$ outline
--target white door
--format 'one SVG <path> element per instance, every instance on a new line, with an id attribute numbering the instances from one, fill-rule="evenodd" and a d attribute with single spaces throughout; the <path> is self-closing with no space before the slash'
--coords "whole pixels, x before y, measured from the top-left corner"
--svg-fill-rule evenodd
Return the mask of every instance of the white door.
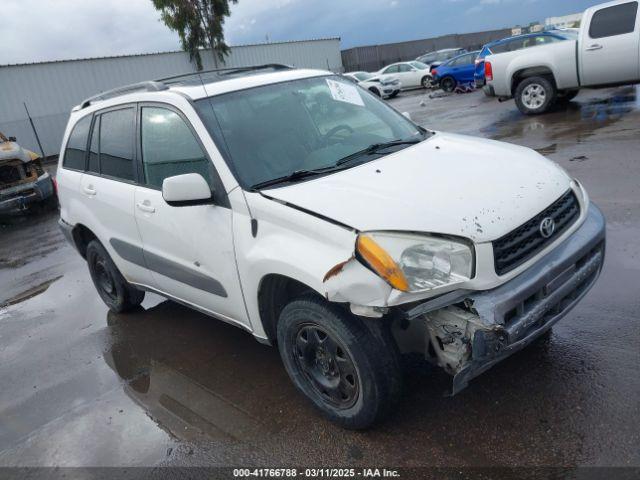
<path id="1" fill-rule="evenodd" d="M 142 253 L 142 244 L 134 215 L 134 198 L 136 174 L 135 155 L 135 106 L 106 111 L 94 117 L 86 171 L 82 176 L 80 183 L 80 193 L 86 198 L 84 220 L 100 239 L 120 271 L 127 280 L 133 283 L 149 285 L 151 281 L 151 275 L 146 267 Z"/>
<path id="2" fill-rule="evenodd" d="M 595 10 L 590 19 L 584 19 L 588 22 L 583 28 L 580 47 L 581 83 L 586 86 L 593 85 L 600 85 L 639 80 L 639 50 L 640 46 L 637 16 L 638 6 L 638 1 L 628 2 Z"/>
<path id="3" fill-rule="evenodd" d="M 146 262 L 153 275 L 155 288 L 164 293 L 240 324 L 249 325 L 237 272 L 232 234 L 232 212 L 228 205 L 225 193 L 211 162 L 186 119 L 182 114 L 168 106 L 142 104 L 140 108 L 140 147 L 142 171 L 140 184 L 135 190 L 135 213 L 142 240 Z M 197 205 L 171 206 L 164 201 L 161 190 L 163 180 L 168 177 L 188 173 L 199 173 L 207 180 L 215 193 L 212 201 Z"/>
<path id="4" fill-rule="evenodd" d="M 403 87 L 410 88 L 420 86 L 420 81 L 421 79 L 419 71 L 407 64 L 400 64 L 398 77 L 401 82 Z"/>

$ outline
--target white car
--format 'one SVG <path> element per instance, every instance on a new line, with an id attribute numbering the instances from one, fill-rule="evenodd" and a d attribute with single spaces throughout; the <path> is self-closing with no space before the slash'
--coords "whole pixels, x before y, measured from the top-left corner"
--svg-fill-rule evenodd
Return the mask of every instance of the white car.
<path id="1" fill-rule="evenodd" d="M 392 411 L 402 385 L 400 354 L 418 352 L 453 376 L 452 393 L 458 393 L 473 378 L 545 333 L 584 296 L 597 279 L 604 259 L 605 221 L 579 182 L 533 150 L 504 143 L 425 130 L 371 94 L 331 72 L 270 66 L 196 74 L 122 88 L 88 99 L 72 111 L 63 141 L 58 170 L 62 230 L 86 261 L 97 292 L 113 312 L 129 311 L 141 303 L 146 292 L 153 292 L 244 329 L 261 342 L 278 346 L 286 370 L 297 388 L 329 418 L 347 428 L 365 428 Z"/>
<path id="2" fill-rule="evenodd" d="M 410 61 L 391 64 L 378 71 L 377 75 L 384 79 L 390 76 L 398 78 L 402 85 L 402 89 L 420 88 L 418 87 L 431 88 L 432 84 L 432 76 L 429 69 L 429 66 L 417 61 Z"/>
<path id="3" fill-rule="evenodd" d="M 400 81 L 394 77 L 389 77 L 382 79 L 374 74 L 367 72 L 360 71 L 358 72 L 349 72 L 342 75 L 357 84 L 382 98 L 393 98 L 398 95 L 402 87 Z"/>
<path id="4" fill-rule="evenodd" d="M 568 101 L 575 97 L 582 87 L 595 88 L 640 82 L 640 18 L 637 0 L 617 0 L 589 8 L 584 12 L 577 39 L 544 44 L 521 50 L 490 55 L 485 58 L 485 76 L 489 93 L 504 99 L 513 97 L 520 111 L 525 114 L 539 114 L 548 111 L 556 101 Z"/>

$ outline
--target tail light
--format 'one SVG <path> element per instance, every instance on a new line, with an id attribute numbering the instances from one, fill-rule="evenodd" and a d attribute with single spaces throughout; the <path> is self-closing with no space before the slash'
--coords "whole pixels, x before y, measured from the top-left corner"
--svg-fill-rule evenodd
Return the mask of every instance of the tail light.
<path id="1" fill-rule="evenodd" d="M 492 66 L 490 62 L 486 61 L 485 64 L 485 77 L 487 81 L 492 81 L 493 79 L 493 77 Z"/>
<path id="2" fill-rule="evenodd" d="M 58 187 L 56 178 L 55 177 L 51 177 L 53 187 L 54 191 L 54 192 L 57 196 L 58 191 Z"/>
<path id="3" fill-rule="evenodd" d="M 436 69 L 432 69 L 431 71 L 431 75 L 434 77 L 438 76 L 437 75 L 437 71 Z"/>

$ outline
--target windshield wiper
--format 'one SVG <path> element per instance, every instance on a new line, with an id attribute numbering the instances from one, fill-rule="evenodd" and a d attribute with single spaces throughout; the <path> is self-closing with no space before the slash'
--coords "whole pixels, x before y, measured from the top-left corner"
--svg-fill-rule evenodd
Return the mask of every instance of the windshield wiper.
<path id="1" fill-rule="evenodd" d="M 386 148 L 398 145 L 410 145 L 420 143 L 422 139 L 412 139 L 410 140 L 396 140 L 388 142 L 373 144 L 361 150 L 351 154 L 339 160 L 333 165 L 323 167 L 316 169 L 308 169 L 298 170 L 286 175 L 272 179 L 257 183 L 251 186 L 251 190 L 257 190 L 278 184 L 285 183 L 331 172 L 342 170 L 349 168 L 345 164 L 358 157 L 375 153 Z"/>
<path id="2" fill-rule="evenodd" d="M 284 183 L 309 177 L 322 174 L 329 171 L 336 170 L 335 166 L 330 166 L 317 169 L 307 170 L 297 170 L 287 175 L 268 180 L 252 185 L 251 188 L 253 190 L 257 190 L 282 183 Z"/>
<path id="3" fill-rule="evenodd" d="M 387 142 L 373 144 L 359 151 L 353 153 L 342 158 L 336 162 L 335 166 L 340 166 L 350 162 L 355 159 L 365 155 L 369 155 L 377 153 L 381 150 L 391 147 L 399 145 L 410 145 L 420 143 L 423 139 L 412 139 L 410 140 L 395 140 Z"/>

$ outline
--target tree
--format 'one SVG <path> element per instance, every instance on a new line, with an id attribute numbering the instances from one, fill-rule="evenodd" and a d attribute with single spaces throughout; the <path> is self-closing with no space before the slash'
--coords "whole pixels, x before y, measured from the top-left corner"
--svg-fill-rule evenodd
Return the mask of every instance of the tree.
<path id="1" fill-rule="evenodd" d="M 224 19 L 230 15 L 229 2 L 236 4 L 239 0 L 152 0 L 155 8 L 161 12 L 161 19 L 170 29 L 177 32 L 180 38 L 182 49 L 189 53 L 191 62 L 195 62 L 198 70 L 202 70 L 202 61 L 199 48 L 212 48 L 214 63 L 217 67 L 219 61 L 223 63 L 230 50 L 229 46 L 224 42 Z"/>

